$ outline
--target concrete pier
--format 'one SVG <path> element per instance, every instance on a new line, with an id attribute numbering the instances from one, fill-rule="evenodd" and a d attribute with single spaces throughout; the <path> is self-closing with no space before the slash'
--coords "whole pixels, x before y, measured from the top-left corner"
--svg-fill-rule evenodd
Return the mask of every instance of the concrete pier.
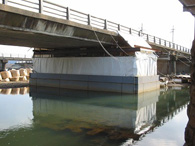
<path id="1" fill-rule="evenodd" d="M 176 59 L 175 56 L 173 56 L 167 59 L 163 59 L 159 58 L 157 62 L 157 67 L 159 72 L 157 72 L 161 75 L 166 75 L 181 74 L 190 74 L 190 61 L 186 59 Z"/>
<path id="2" fill-rule="evenodd" d="M 2 59 L 4 60 L 0 60 L 0 71 L 5 71 L 6 69 L 6 63 L 8 63 L 8 60 Z"/>
<path id="3" fill-rule="evenodd" d="M 85 75 L 57 74 L 39 73 L 35 73 L 30 75 L 30 86 L 51 87 L 61 88 L 72 89 L 84 90 L 95 91 L 116 92 L 121 93 L 140 93 L 157 89 L 159 89 L 160 85 L 159 84 L 159 75 L 153 76 L 135 77 L 131 76 L 127 77 L 113 76 L 105 76 L 89 75 Z"/>
<path id="4" fill-rule="evenodd" d="M 105 57 L 78 57 L 44 58 L 35 58 L 33 62 L 34 66 L 34 71 L 37 72 L 30 75 L 30 85 L 61 88 L 82 90 L 97 91 L 115 92 L 122 93 L 139 93 L 159 89 L 159 77 L 157 74 L 157 57 L 152 53 L 135 52 L 135 56 Z"/>

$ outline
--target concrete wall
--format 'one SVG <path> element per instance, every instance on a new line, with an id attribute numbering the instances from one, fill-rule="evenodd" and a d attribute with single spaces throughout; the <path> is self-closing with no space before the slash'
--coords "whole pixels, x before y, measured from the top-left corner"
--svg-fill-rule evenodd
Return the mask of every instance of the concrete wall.
<path id="1" fill-rule="evenodd" d="M 153 90 L 158 89 L 160 88 L 159 83 L 159 76 L 153 76 L 135 77 L 131 77 L 111 76 L 105 76 L 85 75 L 78 75 L 62 74 L 58 74 L 38 73 L 34 73 L 30 75 L 30 85 L 36 86 L 51 87 L 59 88 L 74 89 L 80 90 L 101 91 L 109 92 L 128 93 L 139 93 Z"/>

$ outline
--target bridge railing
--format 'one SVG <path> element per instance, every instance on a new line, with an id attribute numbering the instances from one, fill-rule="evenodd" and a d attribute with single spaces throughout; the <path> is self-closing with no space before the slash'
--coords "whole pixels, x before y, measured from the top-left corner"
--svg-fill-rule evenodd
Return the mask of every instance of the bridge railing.
<path id="1" fill-rule="evenodd" d="M 22 63 L 32 64 L 34 62 L 32 61 L 16 61 L 16 64 L 24 64 Z"/>
<path id="2" fill-rule="evenodd" d="M 1 3 L 20 8 L 40 13 L 51 16 L 68 20 L 72 21 L 86 25 L 90 25 L 90 26 L 117 32 L 119 31 L 132 34 L 132 35 L 136 35 L 142 37 L 147 41 L 154 44 L 166 47 L 173 50 L 182 52 L 190 54 L 190 49 L 187 48 L 171 42 L 160 38 L 155 36 L 150 35 L 122 25 L 109 21 L 108 20 L 96 17 L 89 14 L 83 13 L 73 9 L 68 8 L 70 7 L 65 7 L 58 4 L 56 4 L 47 0 L 2 0 Z"/>
<path id="3" fill-rule="evenodd" d="M 21 58 L 25 59 L 29 58 L 29 59 L 34 57 L 30 54 L 20 54 L 6 53 L 0 53 L 0 58 L 19 58 L 23 59 Z"/>

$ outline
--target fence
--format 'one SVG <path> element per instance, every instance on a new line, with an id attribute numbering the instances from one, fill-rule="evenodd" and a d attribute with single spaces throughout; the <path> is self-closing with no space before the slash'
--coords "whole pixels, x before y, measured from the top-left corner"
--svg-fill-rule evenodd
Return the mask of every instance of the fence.
<path id="1" fill-rule="evenodd" d="M 23 59 L 28 60 L 32 60 L 32 55 L 30 54 L 16 54 L 4 53 L 0 53 L 0 58 L 11 59 L 11 58 L 14 59 L 18 59 L 25 60 Z"/>
<path id="2" fill-rule="evenodd" d="M 70 7 L 65 7 L 58 4 L 56 4 L 46 0 L 2 0 L 1 4 L 4 4 L 24 9 L 43 14 L 68 20 L 72 21 L 86 25 L 90 25 L 90 26 L 117 32 L 119 31 L 132 34 L 133 35 L 137 35 L 142 37 L 147 41 L 159 45 L 170 48 L 174 50 L 190 54 L 190 49 L 187 48 L 171 42 L 148 34 L 143 33 L 140 31 L 135 30 L 130 28 L 104 19 L 93 16 L 68 8 Z"/>

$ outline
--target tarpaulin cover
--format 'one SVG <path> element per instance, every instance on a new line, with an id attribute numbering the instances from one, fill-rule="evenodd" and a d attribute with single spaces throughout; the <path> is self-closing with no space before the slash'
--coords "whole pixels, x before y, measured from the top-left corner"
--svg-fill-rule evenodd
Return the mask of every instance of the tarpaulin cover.
<path id="1" fill-rule="evenodd" d="M 149 54 L 140 52 L 136 52 L 134 58 L 133 56 L 123 57 L 75 57 L 53 58 L 34 58 L 33 61 L 33 68 L 36 72 L 41 73 L 45 73 L 64 74 L 69 74 L 90 75 L 95 75 L 116 76 L 150 76 L 157 75 L 157 56 L 151 53 Z"/>
<path id="2" fill-rule="evenodd" d="M 151 49 L 153 48 L 141 37 L 133 35 L 120 32 L 119 31 L 119 35 L 123 37 L 123 38 L 130 46 L 134 48 L 134 47 L 138 46 L 142 48 L 146 48 Z"/>

